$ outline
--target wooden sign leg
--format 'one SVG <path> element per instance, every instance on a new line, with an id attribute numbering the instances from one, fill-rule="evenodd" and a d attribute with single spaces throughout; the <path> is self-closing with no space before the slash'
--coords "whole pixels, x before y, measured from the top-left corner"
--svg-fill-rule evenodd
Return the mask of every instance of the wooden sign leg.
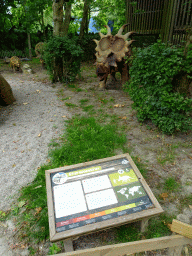
<path id="1" fill-rule="evenodd" d="M 148 227 L 148 222 L 149 218 L 145 218 L 141 220 L 141 233 L 142 233 L 146 231 L 147 231 Z"/>
<path id="2" fill-rule="evenodd" d="M 64 242 L 64 246 L 65 252 L 69 252 L 74 251 L 73 244 L 73 243 L 72 239 L 65 239 Z"/>
<path id="3" fill-rule="evenodd" d="M 181 256 L 181 254 L 183 246 L 175 246 L 177 247 L 172 247 L 168 249 L 168 256 Z"/>

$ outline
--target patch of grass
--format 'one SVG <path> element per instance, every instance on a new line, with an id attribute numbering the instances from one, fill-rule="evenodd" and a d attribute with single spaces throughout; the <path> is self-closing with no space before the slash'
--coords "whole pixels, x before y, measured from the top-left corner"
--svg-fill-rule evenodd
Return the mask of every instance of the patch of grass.
<path id="1" fill-rule="evenodd" d="M 74 84 L 67 84 L 67 87 L 70 88 L 76 88 L 76 85 Z"/>
<path id="2" fill-rule="evenodd" d="M 81 99 L 80 101 L 80 105 L 81 103 L 82 105 L 88 102 L 90 100 L 88 99 Z"/>
<path id="3" fill-rule="evenodd" d="M 149 222 L 149 224 L 147 232 L 144 233 L 144 237 L 145 235 L 146 239 L 155 238 L 171 235 L 172 232 L 170 230 L 168 226 L 168 225 L 172 223 L 172 219 L 176 217 L 174 216 L 170 216 L 163 214 L 162 213 L 159 217 L 155 217 L 150 219 Z"/>
<path id="4" fill-rule="evenodd" d="M 173 163 L 175 159 L 175 148 L 178 148 L 178 145 L 171 143 L 169 143 L 169 144 L 165 142 L 164 136 L 162 136 L 162 145 L 158 153 L 157 160 L 161 165 L 163 165 L 168 162 Z"/>
<path id="5" fill-rule="evenodd" d="M 80 92 L 84 90 L 80 88 L 79 89 L 78 85 L 74 84 L 67 84 L 67 87 L 72 89 L 72 91 Z"/>
<path id="6" fill-rule="evenodd" d="M 79 107 L 77 105 L 72 103 L 66 102 L 65 105 L 69 107 L 76 108 L 74 107 Z"/>
<path id="7" fill-rule="evenodd" d="M 169 192 L 173 191 L 171 192 L 177 191 L 180 185 L 175 179 L 174 177 L 170 177 L 166 179 L 164 183 L 164 189 L 167 191 L 171 191 Z"/>
<path id="8" fill-rule="evenodd" d="M 50 246 L 48 255 L 51 255 L 56 254 L 62 250 L 60 249 L 62 248 L 58 247 L 54 242 L 51 247 Z"/>
<path id="9" fill-rule="evenodd" d="M 27 62 L 30 64 L 39 64 L 40 63 L 40 59 L 38 58 L 32 58 L 32 60 Z"/>
<path id="10" fill-rule="evenodd" d="M 93 110 L 94 106 L 92 105 L 86 105 L 88 106 L 83 106 L 82 109 L 86 112 Z"/>
<path id="11" fill-rule="evenodd" d="M 111 114 L 111 123 L 113 124 L 117 124 L 119 120 L 119 117 L 117 115 L 113 114 L 112 116 Z"/>
<path id="12" fill-rule="evenodd" d="M 65 122 L 67 122 L 65 134 L 62 136 L 59 144 L 53 144 L 49 152 L 50 162 L 48 165 L 41 166 L 39 169 L 36 177 L 32 183 L 21 190 L 21 194 L 18 205 L 12 209 L 12 215 L 16 216 L 20 225 L 18 234 L 21 239 L 25 239 L 26 242 L 39 242 L 49 237 L 48 211 L 47 206 L 47 200 L 45 178 L 45 170 L 56 168 L 62 166 L 75 164 L 112 156 L 115 155 L 115 149 L 123 149 L 126 139 L 125 135 L 117 132 L 117 127 L 113 125 L 101 125 L 92 117 L 75 117 Z M 31 253 L 33 253 L 33 248 L 31 248 Z"/>
<path id="13" fill-rule="evenodd" d="M 18 201 L 24 203 L 22 207 L 15 207 L 11 213 L 19 218 L 20 225 L 20 229 L 19 236 L 22 238 L 26 237 L 28 241 L 32 241 L 34 239 L 38 241 L 45 239 L 49 236 L 48 214 L 47 203 L 46 189 L 45 178 L 45 170 L 51 169 L 52 165 L 44 165 L 39 169 L 36 177 L 34 181 L 28 186 L 24 187 L 21 191 L 21 195 Z"/>
<path id="14" fill-rule="evenodd" d="M 190 205 L 192 205 L 192 195 L 190 195 L 183 197 L 183 195 L 180 199 L 180 205 L 179 203 L 180 209 L 181 209 L 187 206 L 188 207 Z"/>
<path id="15" fill-rule="evenodd" d="M 123 148 L 123 146 L 126 141 L 125 134 L 117 134 L 117 127 L 113 125 L 99 125 L 93 117 L 88 118 L 84 117 L 79 118 L 74 118 L 69 121 L 67 121 L 68 123 L 66 134 L 68 141 L 63 144 L 60 148 L 56 149 L 50 153 L 52 160 L 53 166 L 61 166 L 73 164 L 81 162 L 91 161 L 91 160 L 103 158 L 114 155 L 114 150 L 117 148 Z"/>
<path id="16" fill-rule="evenodd" d="M 0 221 L 4 221 L 6 218 L 8 214 L 8 213 L 1 211 L 0 212 Z"/>
<path id="17" fill-rule="evenodd" d="M 79 92 L 83 91 L 83 89 L 79 88 L 75 88 L 76 91 Z"/>
<path id="18" fill-rule="evenodd" d="M 108 102 L 108 100 L 104 98 L 99 98 L 98 100 L 103 104 L 107 104 Z"/>
<path id="19" fill-rule="evenodd" d="M 58 95 L 64 96 L 64 92 L 63 89 L 61 89 L 58 91 Z"/>
<path id="20" fill-rule="evenodd" d="M 134 241 L 138 241 L 141 237 L 141 235 L 140 231 L 138 227 L 134 227 L 136 226 L 134 224 L 130 224 L 128 225 L 124 225 L 117 228 L 116 229 L 116 238 L 118 242 L 122 243 Z"/>

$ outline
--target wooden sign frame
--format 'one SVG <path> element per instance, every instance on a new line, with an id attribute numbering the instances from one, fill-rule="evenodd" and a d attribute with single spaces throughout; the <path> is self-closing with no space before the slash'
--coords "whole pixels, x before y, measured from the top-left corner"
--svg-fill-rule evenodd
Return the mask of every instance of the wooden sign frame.
<path id="1" fill-rule="evenodd" d="M 159 214 L 163 212 L 163 210 L 149 187 L 133 161 L 129 154 L 123 154 L 115 156 L 83 163 L 58 168 L 49 170 L 46 171 L 46 177 L 47 199 L 48 209 L 49 223 L 50 241 L 54 242 L 60 240 L 67 239 L 81 235 L 90 233 L 95 232 L 99 230 L 113 227 L 148 218 Z M 57 232 L 56 227 L 56 211 L 54 207 L 54 201 L 53 188 L 52 184 L 53 176 L 54 175 L 61 172 L 75 172 L 85 170 L 89 170 L 90 167 L 104 164 L 109 162 L 118 161 L 122 159 L 126 159 L 129 163 L 132 169 L 132 170 L 144 189 L 146 194 L 149 198 L 153 206 L 148 208 L 137 211 L 138 206 L 134 208 L 135 212 L 121 216 L 116 217 L 106 220 L 104 220 L 90 224 L 78 227 L 63 231 Z M 78 177 L 80 181 L 86 177 L 81 178 L 81 174 L 75 177 L 77 181 Z M 94 178 L 94 172 L 90 174 Z M 103 175 L 102 170 L 98 171 Z"/>

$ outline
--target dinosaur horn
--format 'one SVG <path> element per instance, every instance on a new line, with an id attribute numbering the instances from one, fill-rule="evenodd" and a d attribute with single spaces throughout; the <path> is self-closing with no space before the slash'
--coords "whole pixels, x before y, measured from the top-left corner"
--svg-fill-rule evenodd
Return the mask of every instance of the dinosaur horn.
<path id="1" fill-rule="evenodd" d="M 100 32 L 99 33 L 99 34 L 101 38 L 102 39 L 105 35 Z"/>
<path id="2" fill-rule="evenodd" d="M 136 32 L 132 31 L 130 32 L 129 32 L 122 36 L 125 41 L 130 35 L 131 35 Z"/>
<path id="3" fill-rule="evenodd" d="M 104 25 L 107 29 L 107 35 L 111 35 L 111 29 L 108 25 Z"/>
<path id="4" fill-rule="evenodd" d="M 124 29 L 128 24 L 124 24 L 119 30 L 117 34 L 116 33 L 117 36 L 122 35 L 122 33 Z"/>

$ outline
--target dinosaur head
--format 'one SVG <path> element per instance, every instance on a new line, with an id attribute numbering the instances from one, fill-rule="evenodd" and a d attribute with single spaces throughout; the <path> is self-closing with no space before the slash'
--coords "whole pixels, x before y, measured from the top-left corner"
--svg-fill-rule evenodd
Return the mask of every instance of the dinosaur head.
<path id="1" fill-rule="evenodd" d="M 100 31 L 99 34 L 101 38 L 99 41 L 95 39 L 94 40 L 97 45 L 95 49 L 96 51 L 96 61 L 98 64 L 101 63 L 105 65 L 107 67 L 112 66 L 116 67 L 117 66 L 117 62 L 120 62 L 125 56 L 129 51 L 129 48 L 130 44 L 135 40 L 126 41 L 128 37 L 134 33 L 135 32 L 129 32 L 124 35 L 121 34 L 126 26 L 126 24 L 119 29 L 118 33 L 114 36 L 111 34 L 111 30 L 109 26 L 106 25 L 107 31 L 107 35 L 103 35 Z"/>

